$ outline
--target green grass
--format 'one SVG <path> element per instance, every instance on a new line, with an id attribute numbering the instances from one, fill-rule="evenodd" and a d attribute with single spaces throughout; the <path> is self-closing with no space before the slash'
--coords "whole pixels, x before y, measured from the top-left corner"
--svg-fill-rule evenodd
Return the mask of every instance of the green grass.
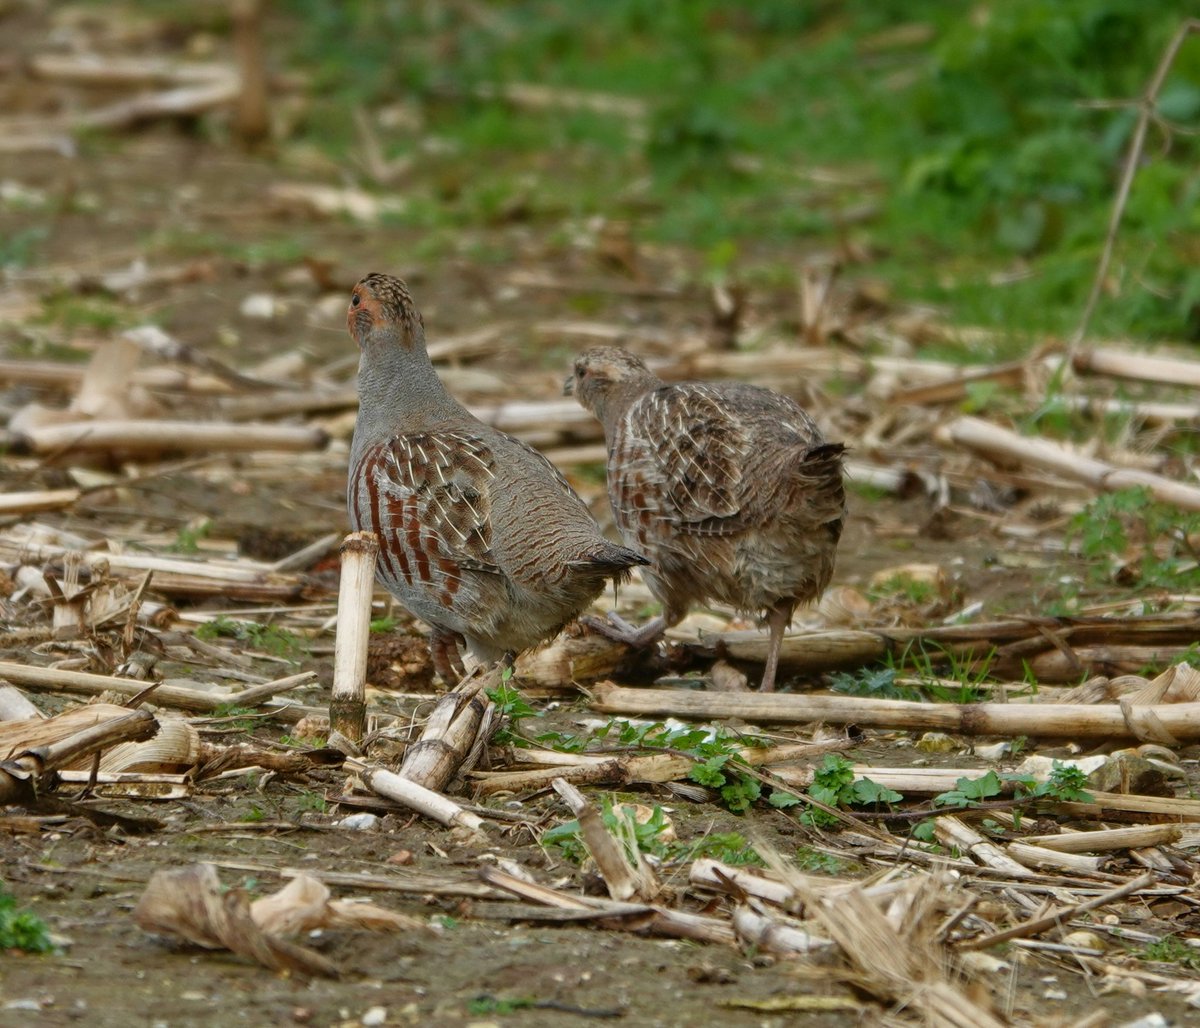
<path id="1" fill-rule="evenodd" d="M 776 280 L 799 254 L 850 237 L 871 247 L 870 276 L 890 281 L 897 299 L 940 304 L 955 322 L 1000 329 L 994 345 L 951 348 L 956 359 L 991 360 L 1021 352 L 1029 332 L 1067 332 L 1076 322 L 1093 275 L 1134 114 L 1130 109 L 1099 109 L 1086 101 L 1135 99 L 1148 81 L 1162 48 L 1189 9 L 1181 0 L 1145 4 L 1139 0 L 1015 0 L 982 6 L 936 0 L 849 0 L 839 3 L 727 5 L 713 0 L 584 0 L 571 4 L 525 0 L 464 7 L 295 0 L 284 46 L 314 80 L 314 99 L 301 130 L 335 159 L 356 150 L 351 104 L 378 109 L 402 103 L 416 113 L 421 129 L 379 130 L 385 156 L 414 155 L 417 169 L 404 185 L 409 212 L 399 220 L 425 237 L 415 250 L 437 256 L 464 230 L 520 221 L 562 240 L 592 216 L 627 219 L 643 242 L 683 244 L 694 254 L 735 253 L 726 271 L 747 281 Z M 1092 325 L 1098 335 L 1200 337 L 1200 178 L 1194 174 L 1198 140 L 1182 131 L 1167 137 L 1154 129 L 1134 185 L 1107 294 Z M 507 82 L 589 91 L 644 103 L 644 119 L 580 110 L 534 109 L 478 96 L 479 87 Z M 1200 126 L 1200 40 L 1188 42 L 1162 92 L 1159 114 L 1186 131 Z M 507 259 L 505 246 L 474 241 L 481 258 Z M 846 228 L 843 215 L 867 204 L 874 214 Z"/>

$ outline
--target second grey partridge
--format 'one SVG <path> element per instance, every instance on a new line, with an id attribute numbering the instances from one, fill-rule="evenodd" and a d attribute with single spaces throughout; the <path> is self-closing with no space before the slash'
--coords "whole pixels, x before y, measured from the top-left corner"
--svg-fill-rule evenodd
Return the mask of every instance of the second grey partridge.
<path id="1" fill-rule="evenodd" d="M 376 577 L 405 607 L 432 627 L 431 648 L 436 669 L 448 683 L 461 672 L 460 643 L 483 662 L 521 651 L 553 636 L 597 597 L 608 579 L 619 579 L 647 558 L 604 538 L 590 511 L 548 459 L 522 442 L 482 423 L 446 391 L 427 354 L 422 320 L 403 281 L 389 275 L 369 274 L 354 287 L 347 315 L 348 328 L 361 350 L 358 380 L 360 405 L 352 443 L 348 480 L 348 509 L 352 528 L 376 532 L 380 546 Z"/>
<path id="2" fill-rule="evenodd" d="M 635 632 L 613 633 L 633 643 L 646 643 L 683 618 L 691 604 L 709 599 L 764 616 L 771 635 L 761 689 L 774 689 L 783 633 L 798 604 L 817 598 L 830 581 L 845 516 L 842 444 L 826 442 L 808 414 L 789 398 L 763 388 L 741 383 L 664 383 L 636 356 L 617 348 L 596 348 L 579 356 L 565 388 L 602 421 L 608 449 L 608 490 L 615 520 L 625 540 L 653 561 L 642 575 L 663 608 L 663 616 Z"/>

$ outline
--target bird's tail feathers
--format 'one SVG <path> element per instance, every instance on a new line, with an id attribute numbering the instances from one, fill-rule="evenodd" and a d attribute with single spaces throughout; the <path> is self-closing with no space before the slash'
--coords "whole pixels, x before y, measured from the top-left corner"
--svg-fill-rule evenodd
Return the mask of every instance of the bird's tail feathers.
<path id="1" fill-rule="evenodd" d="M 648 566 L 652 562 L 646 557 L 627 547 L 604 540 L 591 552 L 579 559 L 568 562 L 568 566 L 574 570 L 592 572 L 602 577 L 614 579 L 618 584 L 627 580 L 634 566 Z"/>

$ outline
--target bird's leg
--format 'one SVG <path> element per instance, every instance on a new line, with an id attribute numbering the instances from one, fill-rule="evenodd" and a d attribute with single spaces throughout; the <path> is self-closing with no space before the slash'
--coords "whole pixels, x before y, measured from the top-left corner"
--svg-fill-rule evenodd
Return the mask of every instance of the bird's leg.
<path id="1" fill-rule="evenodd" d="M 644 648 L 656 642 L 662 635 L 666 627 L 666 618 L 660 614 L 639 628 L 633 625 L 614 612 L 610 612 L 605 619 L 587 615 L 580 618 L 581 622 L 599 634 L 615 642 L 622 643 L 636 649 Z"/>
<path id="2" fill-rule="evenodd" d="M 458 633 L 434 628 L 430 637 L 430 647 L 432 659 L 435 670 L 448 687 L 452 687 L 458 683 L 464 675 L 464 668 L 458 646 L 464 641 Z"/>
<path id="3" fill-rule="evenodd" d="M 769 629 L 769 643 L 766 664 L 759 691 L 768 692 L 774 691 L 779 658 L 784 631 L 791 620 L 794 609 L 794 605 L 786 604 L 774 608 L 769 612 L 766 619 Z"/>

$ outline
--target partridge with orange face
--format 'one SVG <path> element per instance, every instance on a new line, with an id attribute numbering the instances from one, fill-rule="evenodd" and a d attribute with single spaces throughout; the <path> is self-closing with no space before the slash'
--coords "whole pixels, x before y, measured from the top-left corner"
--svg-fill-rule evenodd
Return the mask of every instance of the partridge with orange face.
<path id="1" fill-rule="evenodd" d="M 352 529 L 374 531 L 381 542 L 376 577 L 405 607 L 432 627 L 431 648 L 436 669 L 447 682 L 461 672 L 460 644 L 484 662 L 522 651 L 553 636 L 597 597 L 608 579 L 620 579 L 647 558 L 604 538 L 590 512 L 550 461 L 527 445 L 482 423 L 446 391 L 427 355 L 422 320 L 403 281 L 387 275 L 369 274 L 354 287 L 347 316 L 348 329 L 360 348 L 359 386 L 360 406 L 352 443 L 348 479 L 348 509 Z"/>
<path id="2" fill-rule="evenodd" d="M 596 348 L 579 356 L 565 388 L 602 421 L 608 448 L 607 482 L 615 521 L 626 542 L 653 561 L 642 575 L 663 608 L 663 616 L 636 630 L 621 628 L 611 634 L 635 644 L 646 644 L 685 616 L 691 604 L 709 599 L 764 616 L 771 635 L 761 689 L 774 689 L 783 633 L 798 604 L 817 598 L 830 581 L 845 516 L 842 464 L 844 445 L 826 442 L 810 417 L 793 400 L 766 389 L 741 383 L 664 383 L 636 356 L 616 348 Z"/>

